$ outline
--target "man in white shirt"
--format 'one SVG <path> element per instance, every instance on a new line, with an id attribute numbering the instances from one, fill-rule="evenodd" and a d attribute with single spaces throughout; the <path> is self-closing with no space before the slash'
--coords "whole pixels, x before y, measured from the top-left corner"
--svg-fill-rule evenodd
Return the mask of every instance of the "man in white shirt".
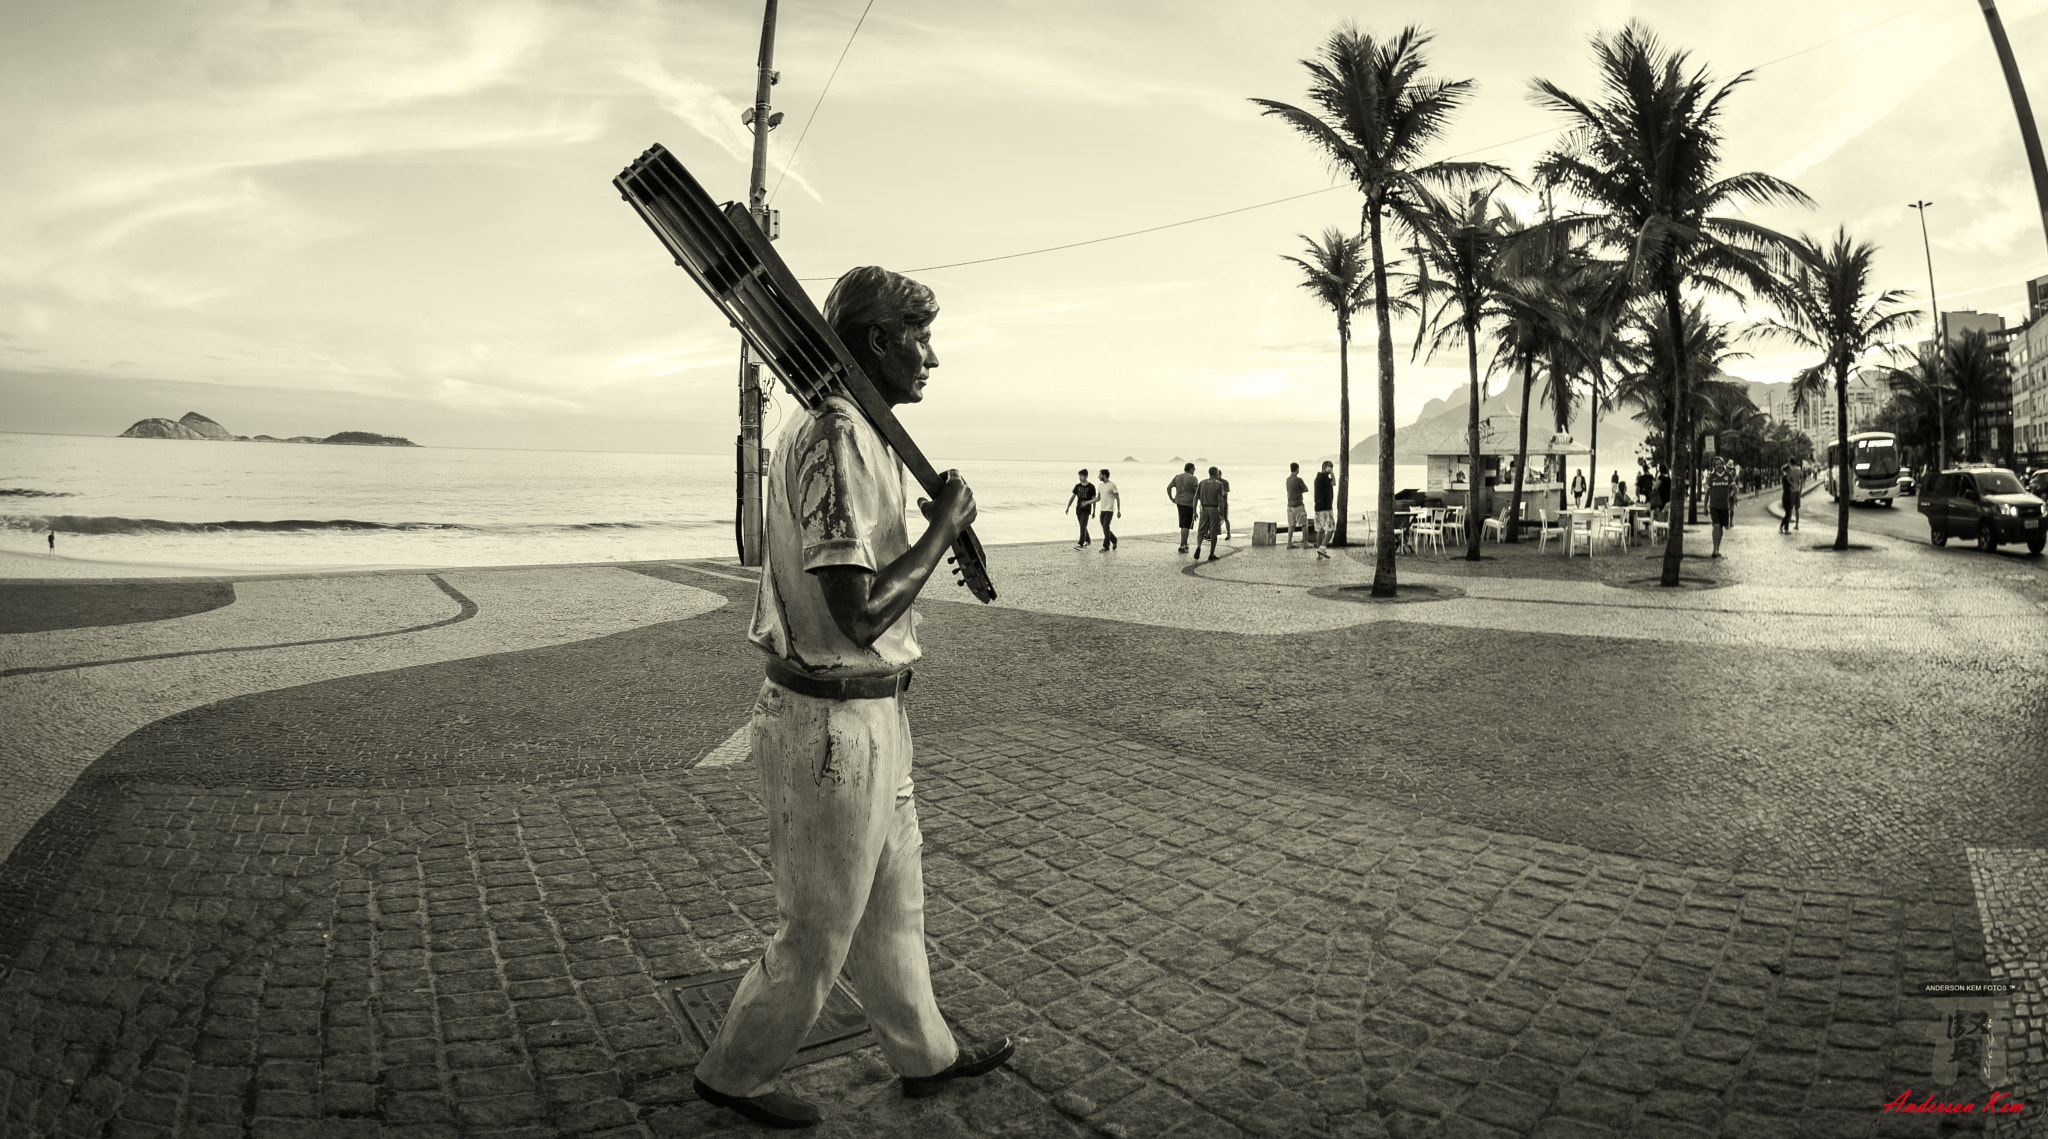
<path id="1" fill-rule="evenodd" d="M 1098 505 L 1097 516 L 1100 522 L 1103 538 L 1102 552 L 1106 553 L 1118 546 L 1118 540 L 1111 528 L 1111 520 L 1120 510 L 1120 495 L 1116 483 L 1112 481 L 1110 469 L 1105 468 L 1100 471 L 1101 486 L 1097 493 L 1096 501 Z"/>
<path id="2" fill-rule="evenodd" d="M 716 1038 L 694 1073 L 699 1097 L 772 1127 L 807 1127 L 821 1117 L 815 1106 L 773 1089 L 776 1079 L 805 1039 L 842 967 L 857 987 L 871 1028 L 909 1096 L 927 1096 L 955 1077 L 981 1075 L 1006 1061 L 1015 1049 L 1009 1038 L 968 1051 L 959 1048 L 936 1005 L 928 972 L 917 814 L 912 792 L 910 731 L 901 698 L 919 654 L 913 602 L 977 507 L 958 471 L 948 471 L 936 503 L 919 500 L 929 526 L 913 544 L 905 531 L 902 463 L 848 398 L 836 395 L 786 427 L 767 480 L 765 553 L 750 640 L 767 654 L 767 677 L 753 711 L 749 742 L 762 782 L 780 925 L 763 956 L 743 978 Z M 843 275 L 826 301 L 825 317 L 891 406 L 920 401 L 936 357 L 929 345 L 936 300 L 928 288 L 876 266 Z"/>

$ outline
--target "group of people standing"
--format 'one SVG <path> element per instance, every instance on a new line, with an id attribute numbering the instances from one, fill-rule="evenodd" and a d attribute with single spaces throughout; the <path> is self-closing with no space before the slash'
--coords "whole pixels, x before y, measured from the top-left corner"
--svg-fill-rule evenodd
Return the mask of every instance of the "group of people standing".
<path id="1" fill-rule="evenodd" d="M 1189 553 L 1189 535 L 1195 534 L 1193 556 L 1200 559 L 1204 542 L 1209 546 L 1208 560 L 1218 560 L 1217 542 L 1234 540 L 1229 514 L 1230 484 L 1217 466 L 1208 467 L 1208 478 L 1197 479 L 1195 463 L 1189 462 L 1166 486 L 1166 494 L 1177 510 L 1180 535 L 1179 553 Z M 1300 478 L 1298 463 L 1291 463 L 1286 485 L 1288 516 L 1288 549 L 1296 549 L 1295 533 L 1302 532 L 1304 549 L 1315 549 L 1319 558 L 1329 557 L 1325 549 L 1335 533 L 1333 462 L 1325 461 L 1313 484 L 1314 530 L 1309 530 L 1309 512 L 1304 503 L 1312 488 Z M 1099 470 L 1099 486 L 1090 480 L 1090 471 L 1082 468 L 1062 513 L 1072 512 L 1078 520 L 1077 550 L 1095 545 L 1090 532 L 1091 515 L 1101 525 L 1103 553 L 1116 548 L 1118 540 L 1110 525 L 1121 511 L 1119 491 L 1108 468 Z"/>
<path id="2" fill-rule="evenodd" d="M 1093 543 L 1089 529 L 1091 512 L 1100 523 L 1102 534 L 1101 551 L 1106 553 L 1116 548 L 1118 540 L 1112 529 L 1112 522 L 1120 511 L 1120 494 L 1108 468 L 1100 469 L 1100 488 L 1089 481 L 1089 471 L 1085 468 L 1078 471 L 1079 479 L 1063 512 L 1070 509 L 1076 514 L 1079 524 L 1079 538 L 1076 545 L 1077 549 L 1089 548 Z"/>

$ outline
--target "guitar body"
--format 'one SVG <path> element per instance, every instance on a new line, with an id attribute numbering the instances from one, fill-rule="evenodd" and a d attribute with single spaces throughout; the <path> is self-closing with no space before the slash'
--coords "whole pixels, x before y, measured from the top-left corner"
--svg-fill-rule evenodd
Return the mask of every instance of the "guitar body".
<path id="1" fill-rule="evenodd" d="M 846 349 L 744 208 L 736 202 L 719 208 L 674 156 L 657 143 L 614 179 L 614 184 L 689 275 L 728 318 L 795 399 L 808 410 L 815 410 L 830 393 L 842 393 L 853 402 L 929 495 L 937 498 L 942 479 L 903 429 L 890 406 Z M 985 604 L 996 597 L 980 544 L 970 528 L 963 528 L 953 545 L 951 561 L 960 584 Z"/>

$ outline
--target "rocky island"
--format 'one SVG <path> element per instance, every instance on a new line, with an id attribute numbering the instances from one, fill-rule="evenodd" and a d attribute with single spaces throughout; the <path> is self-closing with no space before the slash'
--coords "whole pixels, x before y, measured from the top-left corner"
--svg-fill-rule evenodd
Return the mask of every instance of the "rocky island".
<path id="1" fill-rule="evenodd" d="M 240 441 L 414 447 L 419 445 L 405 438 L 360 431 L 343 431 L 326 437 L 298 436 L 281 439 L 270 435 L 238 436 L 231 433 L 217 422 L 195 411 L 189 412 L 180 419 L 152 418 L 140 420 L 122 433 L 120 437 L 220 441 Z"/>

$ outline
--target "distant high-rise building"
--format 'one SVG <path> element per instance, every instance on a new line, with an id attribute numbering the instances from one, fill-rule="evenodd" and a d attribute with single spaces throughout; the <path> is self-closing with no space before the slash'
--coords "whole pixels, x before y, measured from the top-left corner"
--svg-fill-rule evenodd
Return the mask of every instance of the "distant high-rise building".
<path id="1" fill-rule="evenodd" d="M 2026 284 L 2027 307 L 2026 314 L 2029 319 L 2041 313 L 2044 308 L 2048 308 L 2048 275 L 2029 280 Z"/>

